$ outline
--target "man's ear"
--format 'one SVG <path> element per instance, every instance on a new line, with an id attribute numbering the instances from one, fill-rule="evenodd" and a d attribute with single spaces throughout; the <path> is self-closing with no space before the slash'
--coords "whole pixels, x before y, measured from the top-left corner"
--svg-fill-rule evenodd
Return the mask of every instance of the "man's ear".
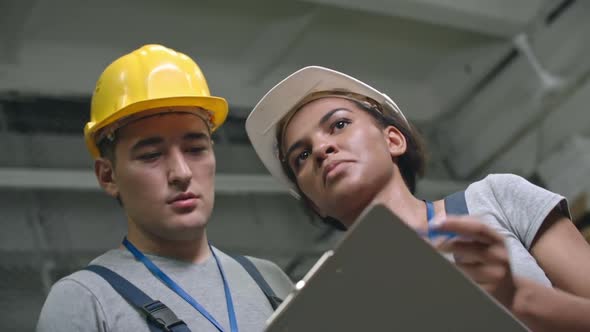
<path id="1" fill-rule="evenodd" d="M 402 155 L 406 152 L 407 147 L 407 143 L 406 138 L 399 129 L 394 126 L 390 125 L 384 129 L 384 136 L 390 153 L 393 158 L 398 157 Z"/>
<path id="2" fill-rule="evenodd" d="M 94 163 L 95 174 L 100 186 L 104 189 L 106 193 L 115 198 L 119 197 L 119 191 L 114 170 L 114 166 L 111 161 L 105 158 L 97 158 Z"/>

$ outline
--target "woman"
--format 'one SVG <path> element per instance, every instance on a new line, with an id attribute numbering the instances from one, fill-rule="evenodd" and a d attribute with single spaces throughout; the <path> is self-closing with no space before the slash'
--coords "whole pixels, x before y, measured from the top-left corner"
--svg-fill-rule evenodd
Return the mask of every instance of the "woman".
<path id="1" fill-rule="evenodd" d="M 420 138 L 394 102 L 387 96 L 350 76 L 323 67 L 306 67 L 289 76 L 268 92 L 257 105 L 248 118 L 246 128 L 255 150 L 272 175 L 281 180 L 315 212 L 327 222 L 344 229 L 350 226 L 367 206 L 377 203 L 385 204 L 408 224 L 420 232 L 427 232 L 430 221 L 438 231 L 455 233 L 460 236 L 442 243 L 441 250 L 453 254 L 456 265 L 534 330 L 590 330 L 590 248 L 571 222 L 567 203 L 563 197 L 538 187 L 515 175 L 491 175 L 465 189 L 465 200 L 470 215 L 457 216 L 447 215 L 444 199 L 427 203 L 414 196 L 416 178 L 424 174 L 424 155 Z"/>

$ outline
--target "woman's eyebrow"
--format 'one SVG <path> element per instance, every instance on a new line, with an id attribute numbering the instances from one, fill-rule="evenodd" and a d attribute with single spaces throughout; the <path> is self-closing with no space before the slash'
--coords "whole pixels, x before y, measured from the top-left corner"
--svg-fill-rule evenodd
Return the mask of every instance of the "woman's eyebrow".
<path id="1" fill-rule="evenodd" d="M 320 127 L 322 125 L 330 119 L 333 114 L 339 111 L 353 112 L 349 109 L 345 108 L 337 108 L 330 111 L 323 116 L 321 118 L 319 122 Z"/>

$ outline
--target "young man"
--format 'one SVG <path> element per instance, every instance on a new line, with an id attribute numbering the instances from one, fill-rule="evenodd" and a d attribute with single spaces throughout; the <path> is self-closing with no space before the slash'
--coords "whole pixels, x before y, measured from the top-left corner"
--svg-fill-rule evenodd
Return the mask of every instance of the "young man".
<path id="1" fill-rule="evenodd" d="M 222 98 L 211 96 L 204 76 L 195 62 L 185 55 L 159 45 L 147 45 L 118 59 L 105 69 L 98 81 L 92 98 L 91 117 L 84 130 L 86 144 L 95 161 L 95 174 L 100 185 L 106 193 L 119 201 L 127 216 L 128 232 L 120 248 L 111 250 L 92 261 L 89 268 L 74 273 L 58 281 L 52 288 L 40 315 L 36 331 L 188 331 L 261 331 L 273 308 L 263 289 L 238 261 L 210 245 L 207 239 L 206 227 L 214 204 L 214 179 L 216 163 L 210 134 L 223 123 L 228 111 L 227 102 Z M 291 281 L 276 265 L 264 260 L 250 258 L 276 295 L 282 299 L 292 289 Z M 123 282 L 106 282 L 113 272 L 124 278 Z M 127 294 L 133 285 L 145 295 Z"/>

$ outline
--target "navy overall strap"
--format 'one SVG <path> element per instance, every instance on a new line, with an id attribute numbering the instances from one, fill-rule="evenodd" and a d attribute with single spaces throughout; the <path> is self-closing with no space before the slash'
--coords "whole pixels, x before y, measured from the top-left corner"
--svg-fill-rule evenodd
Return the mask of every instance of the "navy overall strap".
<path id="1" fill-rule="evenodd" d="M 466 202 L 465 195 L 465 191 L 460 191 L 450 195 L 445 198 L 445 208 L 446 214 L 451 215 L 468 215 L 469 211 Z"/>
<path id="2" fill-rule="evenodd" d="M 99 275 L 107 281 L 125 300 L 145 314 L 151 331 L 191 332 L 183 321 L 178 318 L 166 305 L 159 301 L 152 299 L 142 291 L 120 275 L 105 267 L 97 265 L 89 265 L 84 269 L 93 272 Z"/>
<path id="3" fill-rule="evenodd" d="M 251 260 L 244 256 L 238 255 L 231 255 L 237 262 L 241 264 L 244 269 L 245 269 L 258 285 L 265 295 L 270 303 L 273 310 L 276 310 L 278 306 L 282 303 L 282 299 L 276 296 L 276 295 L 270 286 L 266 281 L 260 272 Z"/>
<path id="4" fill-rule="evenodd" d="M 144 264 L 147 269 L 165 285 L 179 296 L 205 317 L 210 323 L 216 327 L 219 332 L 225 332 L 225 330 L 217 320 L 194 298 L 155 264 L 137 248 L 125 237 L 124 238 L 122 244 L 130 251 L 137 260 Z M 209 248 L 218 268 L 223 283 L 230 327 L 231 332 L 238 332 L 238 327 L 233 302 L 229 285 L 222 266 L 215 252 L 209 244 Z"/>

